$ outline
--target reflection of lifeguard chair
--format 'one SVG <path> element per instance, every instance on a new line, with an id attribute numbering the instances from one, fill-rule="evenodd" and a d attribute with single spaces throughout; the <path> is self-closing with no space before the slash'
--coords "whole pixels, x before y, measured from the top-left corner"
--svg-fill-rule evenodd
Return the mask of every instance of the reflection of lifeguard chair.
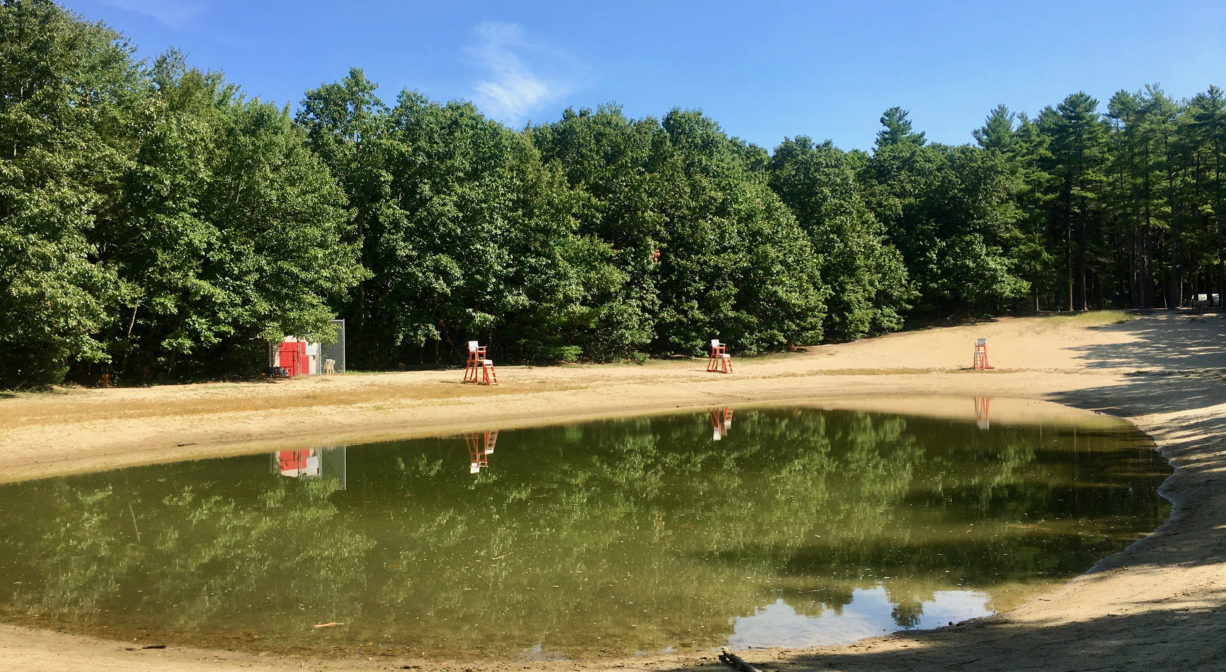
<path id="1" fill-rule="evenodd" d="M 733 416 L 733 408 L 725 408 L 721 411 L 716 409 L 709 410 L 709 419 L 713 428 L 713 440 L 718 441 L 728 434 L 731 428 Z"/>
<path id="2" fill-rule="evenodd" d="M 483 468 L 488 468 L 488 456 L 494 452 L 498 431 L 487 431 L 483 433 L 470 433 L 465 436 L 470 460 L 470 474 L 476 474 Z"/>
<path id="3" fill-rule="evenodd" d="M 468 356 L 464 378 L 464 382 L 480 383 L 488 385 L 497 382 L 496 374 L 493 361 L 487 358 L 487 347 L 479 346 L 477 341 L 468 341 Z"/>
<path id="4" fill-rule="evenodd" d="M 975 343 L 975 347 L 973 357 L 973 370 L 979 370 L 994 369 L 989 363 L 986 346 L 986 338 L 978 338 Z"/>
<path id="5" fill-rule="evenodd" d="M 717 372 L 732 373 L 731 357 L 726 351 L 726 344 L 721 343 L 718 339 L 711 339 L 711 349 L 707 369 L 708 372 Z"/>
<path id="6" fill-rule="evenodd" d="M 988 430 L 990 426 L 989 411 L 990 397 L 975 397 L 974 399 L 977 427 L 981 430 Z"/>

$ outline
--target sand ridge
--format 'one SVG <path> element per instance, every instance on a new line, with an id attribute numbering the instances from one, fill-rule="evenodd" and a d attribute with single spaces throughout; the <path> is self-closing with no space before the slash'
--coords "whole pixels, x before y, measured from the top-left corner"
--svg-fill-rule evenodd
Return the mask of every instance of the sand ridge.
<path id="1" fill-rule="evenodd" d="M 1128 419 L 1153 437 L 1178 470 L 1162 490 L 1174 503 L 1172 518 L 1162 528 L 1052 593 L 1009 613 L 941 630 L 904 633 L 833 648 L 745 651 L 741 657 L 766 669 L 864 670 L 871 669 L 1226 669 L 1226 620 L 1215 617 L 1226 605 L 1226 315 L 1156 312 L 1111 325 L 1109 316 L 1009 318 L 971 325 L 924 330 L 758 358 L 738 358 L 734 375 L 707 374 L 702 360 L 658 361 L 643 365 L 499 367 L 499 387 L 462 385 L 460 369 L 323 377 L 267 383 L 228 383 L 124 389 L 73 390 L 0 399 L 0 419 L 6 430 L 0 441 L 0 480 L 11 481 L 100 469 L 308 446 L 520 426 L 709 406 L 798 401 L 829 407 L 942 412 L 951 396 L 973 415 L 968 396 L 1002 397 L 992 411 L 1061 414 L 1060 405 Z M 597 661 L 444 661 L 277 658 L 175 647 L 144 651 L 145 642 L 121 643 L 0 625 L 0 656 L 22 670 L 413 669 L 716 669 L 715 654 Z M 994 371 L 969 371 L 973 339 L 986 336 Z"/>

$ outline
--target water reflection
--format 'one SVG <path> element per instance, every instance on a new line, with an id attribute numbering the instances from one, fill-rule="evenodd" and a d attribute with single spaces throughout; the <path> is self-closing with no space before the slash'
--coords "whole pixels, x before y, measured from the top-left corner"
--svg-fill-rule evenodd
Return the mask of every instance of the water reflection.
<path id="1" fill-rule="evenodd" d="M 709 412 L 709 421 L 713 429 L 713 441 L 719 441 L 731 431 L 733 415 L 733 409 L 729 407 L 725 407 L 721 409 L 711 409 Z"/>
<path id="2" fill-rule="evenodd" d="M 483 469 L 488 467 L 488 456 L 494 453 L 499 431 L 486 431 L 469 433 L 465 435 L 469 458 L 469 474 L 477 474 Z"/>
<path id="3" fill-rule="evenodd" d="M 337 481 L 339 489 L 345 489 L 347 478 L 347 446 L 334 446 L 333 447 L 279 451 L 272 454 L 272 472 L 281 476 L 295 479 L 318 478 L 329 478 Z"/>
<path id="4" fill-rule="evenodd" d="M 320 473 L 320 464 L 314 450 L 293 450 L 291 451 L 282 451 L 273 454 L 274 460 L 274 473 L 278 473 L 283 476 L 294 478 L 307 477 L 318 477 Z"/>
<path id="5" fill-rule="evenodd" d="M 158 466 L 0 486 L 0 614 L 7 619 L 123 638 L 157 636 L 159 641 L 300 652 L 502 657 L 530 650 L 575 656 L 772 643 L 816 643 L 965 618 L 1009 606 L 1035 584 L 1077 574 L 1158 524 L 1167 510 L 1154 491 L 1167 471 L 1146 442 L 1125 426 L 1021 426 L 1000 420 L 985 433 L 965 415 L 960 421 L 807 409 L 740 409 L 733 433 L 731 407 L 689 414 L 465 435 L 469 474 L 458 468 L 458 437 L 279 453 L 266 455 Z M 715 445 L 700 428 L 705 418 L 720 438 Z M 487 469 L 496 445 L 497 469 Z"/>
<path id="6" fill-rule="evenodd" d="M 989 408 L 992 397 L 975 397 L 973 401 L 975 409 L 976 419 L 976 424 L 979 429 L 985 431 L 990 428 Z"/>
<path id="7" fill-rule="evenodd" d="M 934 591 L 924 602 L 911 602 L 900 605 L 885 586 L 880 584 L 873 587 L 853 590 L 851 599 L 847 604 L 836 607 L 802 604 L 794 605 L 782 598 L 767 606 L 755 609 L 752 615 L 733 618 L 733 633 L 728 639 L 728 646 L 735 648 L 764 647 L 800 647 L 844 644 L 868 637 L 878 636 L 903 628 L 927 629 L 943 626 L 950 622 L 985 616 L 995 613 L 988 605 L 990 595 L 981 591 L 959 590 Z"/>

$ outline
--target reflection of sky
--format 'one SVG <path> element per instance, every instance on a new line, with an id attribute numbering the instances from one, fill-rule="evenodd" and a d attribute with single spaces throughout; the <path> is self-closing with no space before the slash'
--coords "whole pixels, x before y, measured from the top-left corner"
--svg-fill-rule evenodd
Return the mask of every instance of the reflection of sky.
<path id="1" fill-rule="evenodd" d="M 887 597 L 884 587 L 880 585 L 872 589 L 858 589 L 853 592 L 853 600 L 838 613 L 826 608 L 819 617 L 799 614 L 781 599 L 756 611 L 753 616 L 732 618 L 734 630 L 727 643 L 730 648 L 764 647 L 796 647 L 847 644 L 866 637 L 878 636 L 902 629 L 895 623 L 892 613 L 894 606 Z M 954 590 L 935 592 L 933 600 L 923 602 L 923 613 L 915 627 L 919 629 L 934 628 L 970 618 L 990 615 L 994 612 L 985 606 L 990 597 L 984 592 Z"/>

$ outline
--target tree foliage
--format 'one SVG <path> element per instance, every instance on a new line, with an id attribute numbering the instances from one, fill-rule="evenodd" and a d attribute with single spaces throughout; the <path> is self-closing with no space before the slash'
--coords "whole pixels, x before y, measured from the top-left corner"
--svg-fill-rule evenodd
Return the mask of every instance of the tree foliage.
<path id="1" fill-rule="evenodd" d="M 1081 91 L 1031 116 L 998 105 L 964 146 L 930 144 L 900 106 L 884 111 L 873 152 L 846 152 L 803 136 L 783 140 L 772 152 L 731 137 L 700 111 L 673 109 L 661 118 L 628 119 L 617 106 L 565 111 L 559 120 L 515 131 L 490 120 L 468 102 L 437 103 L 407 89 L 386 104 L 360 68 L 307 92 L 295 114 L 249 98 L 219 73 L 201 72 L 174 50 L 150 63 L 136 61 L 124 37 L 45 0 L 5 0 L 0 7 L 0 370 L 0 387 L 32 387 L 63 380 L 140 382 L 255 373 L 264 363 L 265 345 L 289 334 L 328 341 L 334 316 L 348 320 L 349 361 L 358 369 L 453 363 L 467 340 L 480 339 L 503 361 L 609 360 L 701 352 L 708 339 L 720 338 L 741 354 L 889 332 L 914 319 L 1022 310 L 1183 306 L 1196 294 L 1226 294 L 1226 241 L 1223 234 L 1226 97 L 1217 87 L 1179 101 L 1154 86 L 1116 93 L 1105 106 Z"/>
<path id="2" fill-rule="evenodd" d="M 776 148 L 770 163 L 770 185 L 793 212 L 818 256 L 820 273 L 829 285 L 827 337 L 846 341 L 899 329 L 913 294 L 901 254 L 888 241 L 884 228 L 866 205 L 858 187 L 852 162 L 828 142 L 818 146 L 804 136 L 786 141 Z"/>
<path id="3" fill-rule="evenodd" d="M 107 322 L 107 310 L 119 291 L 115 269 L 100 261 L 91 240 L 98 214 L 109 206 L 107 195 L 115 191 L 127 163 L 131 140 L 122 120 L 132 109 L 138 75 L 130 59 L 130 48 L 111 30 L 77 20 L 47 1 L 5 3 L 0 9 L 0 178 L 0 336 L 5 366 L 0 367 L 0 386 L 28 386 L 60 381 L 70 363 L 106 360 L 105 348 L 92 337 Z"/>
<path id="4" fill-rule="evenodd" d="M 218 74 L 194 71 L 173 51 L 148 68 L 132 60 L 130 48 L 114 31 L 85 22 L 45 0 L 6 2 L 0 11 L 0 58 L 4 59 L 0 104 L 0 253 L 0 346 L 9 364 L 0 373 L 0 385 L 18 387 L 57 382 L 71 369 L 81 378 L 105 376 L 130 382 L 258 370 L 264 364 L 264 343 L 289 334 L 329 337 L 328 297 L 343 294 L 363 274 L 341 233 L 346 220 L 343 196 L 283 109 L 246 100 Z"/>

